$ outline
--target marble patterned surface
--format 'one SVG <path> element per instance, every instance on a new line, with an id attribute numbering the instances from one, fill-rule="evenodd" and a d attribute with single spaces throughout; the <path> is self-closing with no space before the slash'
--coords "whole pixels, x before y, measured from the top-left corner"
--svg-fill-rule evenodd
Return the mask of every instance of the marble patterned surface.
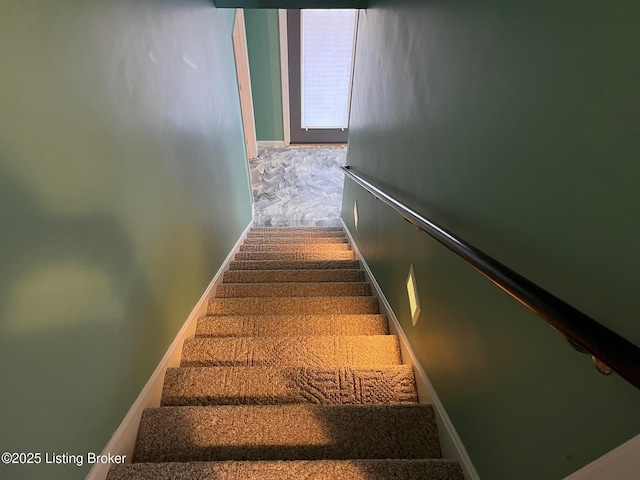
<path id="1" fill-rule="evenodd" d="M 259 148 L 258 157 L 249 161 L 255 212 L 254 225 L 259 226 L 286 227 L 291 226 L 335 226 L 339 225 L 344 179 L 340 166 L 346 164 L 347 146 L 296 146 L 277 148 Z"/>

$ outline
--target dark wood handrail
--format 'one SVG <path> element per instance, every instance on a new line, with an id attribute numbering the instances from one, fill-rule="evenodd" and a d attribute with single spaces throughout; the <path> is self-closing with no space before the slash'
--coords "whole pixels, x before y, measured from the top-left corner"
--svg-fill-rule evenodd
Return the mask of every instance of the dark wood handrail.
<path id="1" fill-rule="evenodd" d="M 445 247 L 460 257 L 500 288 L 539 316 L 551 326 L 636 387 L 640 389 L 640 348 L 629 341 L 506 266 L 449 231 L 424 217 L 362 177 L 348 166 L 342 166 L 345 175 L 384 203 L 390 206 L 408 221 L 432 237 Z"/>

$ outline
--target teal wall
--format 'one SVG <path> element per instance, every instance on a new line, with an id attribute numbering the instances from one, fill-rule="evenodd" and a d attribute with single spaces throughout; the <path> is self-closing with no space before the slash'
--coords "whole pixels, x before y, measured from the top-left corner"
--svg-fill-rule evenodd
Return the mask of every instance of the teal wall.
<path id="1" fill-rule="evenodd" d="M 255 121 L 257 141 L 284 141 L 280 55 L 278 10 L 245 10 L 245 21 Z"/>
<path id="2" fill-rule="evenodd" d="M 216 11 L 209 0 L 71 1 L 3 0 L 0 18 L 0 349 L 0 426 L 0 451 L 84 454 L 102 450 L 251 217 L 251 201 L 232 45 L 233 11 Z M 83 479 L 91 466 L 83 465 L 0 466 L 0 477 L 15 479 Z"/>
<path id="3" fill-rule="evenodd" d="M 360 18 L 350 131 L 348 164 L 425 214 L 640 346 L 640 255 L 639 243 L 640 152 L 640 64 L 638 60 L 640 4 L 632 0 L 515 2 L 504 0 L 427 2 L 405 1 L 372 1 Z M 556 332 L 454 256 L 347 179 L 342 214 L 402 324 L 483 480 L 559 480 L 640 432 L 640 392 L 616 375 L 607 378 L 597 373 L 587 357 L 574 352 Z M 423 310 L 416 328 L 411 325 L 405 282 L 411 263 L 415 265 Z M 352 210 L 358 200 L 360 228 L 354 232 Z"/>

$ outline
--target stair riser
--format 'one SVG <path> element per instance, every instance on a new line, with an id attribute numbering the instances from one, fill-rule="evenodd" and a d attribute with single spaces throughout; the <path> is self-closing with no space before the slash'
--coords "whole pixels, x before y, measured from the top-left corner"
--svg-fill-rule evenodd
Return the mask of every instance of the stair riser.
<path id="1" fill-rule="evenodd" d="M 222 298 L 245 297 L 268 297 L 272 296 L 283 297 L 287 296 L 294 297 L 351 296 L 371 296 L 371 288 L 369 284 L 365 283 L 342 283 L 334 282 L 332 283 L 309 283 L 305 284 L 283 283 L 233 284 L 221 284 L 216 289 L 216 298 Z"/>
<path id="2" fill-rule="evenodd" d="M 388 335 L 388 328 L 386 318 L 381 315 L 323 315 L 319 316 L 307 315 L 286 315 L 268 316 L 262 315 L 260 316 L 220 316 L 204 317 L 198 321 L 196 329 L 196 337 L 248 337 L 267 336 L 271 337 L 310 336 L 347 336 L 370 335 Z"/>
<path id="3" fill-rule="evenodd" d="M 181 366 L 185 367 L 198 366 L 236 366 L 240 367 L 259 366 L 294 366 L 327 367 L 384 365 L 398 365 L 402 364 L 397 336 L 381 336 L 317 337 L 261 337 L 215 338 L 196 337 L 184 341 Z"/>
<path id="4" fill-rule="evenodd" d="M 308 403 L 332 405 L 349 404 L 405 404 L 418 403 L 413 372 L 411 366 L 382 366 L 376 369 L 354 368 L 264 367 L 237 367 L 179 368 L 167 369 L 161 405 L 166 406 L 211 405 L 263 405 Z"/>
<path id="5" fill-rule="evenodd" d="M 282 283 L 289 282 L 293 283 L 322 282 L 364 282 L 365 276 L 363 271 L 354 269 L 350 270 L 261 270 L 244 271 L 238 270 L 226 271 L 223 276 L 223 283 L 270 283 L 275 282 Z"/>
<path id="6" fill-rule="evenodd" d="M 173 461 L 259 460 L 346 459 L 440 458 L 434 413 L 429 406 L 342 406 L 286 405 L 277 406 L 165 407 L 145 410 L 141 422 L 134 462 Z"/>
<path id="7" fill-rule="evenodd" d="M 379 314 L 379 309 L 377 299 L 372 297 L 258 297 L 245 297 L 239 298 L 209 299 L 207 315 L 265 315 L 288 314 Z"/>

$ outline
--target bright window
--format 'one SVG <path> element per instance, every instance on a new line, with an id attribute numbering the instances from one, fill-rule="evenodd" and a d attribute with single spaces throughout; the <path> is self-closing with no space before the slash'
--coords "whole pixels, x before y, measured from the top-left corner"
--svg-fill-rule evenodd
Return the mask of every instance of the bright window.
<path id="1" fill-rule="evenodd" d="M 302 44 L 302 73 L 301 78 L 302 86 L 302 128 L 348 128 L 356 17 L 356 10 L 327 9 L 329 10 L 302 10 L 301 26 Z"/>

